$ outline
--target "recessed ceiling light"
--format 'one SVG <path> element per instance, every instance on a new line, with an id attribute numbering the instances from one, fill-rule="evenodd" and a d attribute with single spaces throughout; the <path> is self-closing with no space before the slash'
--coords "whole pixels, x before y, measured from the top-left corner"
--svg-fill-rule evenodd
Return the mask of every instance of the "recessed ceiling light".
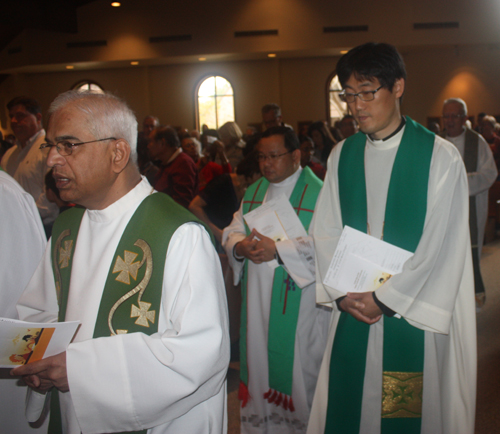
<path id="1" fill-rule="evenodd" d="M 66 69 L 74 69 L 74 66 L 72 65 L 68 65 L 67 64 Z"/>
<path id="2" fill-rule="evenodd" d="M 137 61 L 131 61 L 130 64 L 133 65 L 139 65 L 139 62 Z"/>
<path id="3" fill-rule="evenodd" d="M 208 60 L 204 57 L 201 57 L 197 60 L 201 61 L 205 61 Z"/>
<path id="4" fill-rule="evenodd" d="M 342 50 L 341 49 L 340 54 L 344 54 L 348 53 L 348 50 Z"/>
<path id="5" fill-rule="evenodd" d="M 274 53 L 269 53 L 267 56 L 270 58 L 275 58 L 276 56 L 276 54 Z"/>
<path id="6" fill-rule="evenodd" d="M 113 7 L 120 7 L 121 5 L 121 3 L 119 2 L 112 2 L 111 5 Z"/>

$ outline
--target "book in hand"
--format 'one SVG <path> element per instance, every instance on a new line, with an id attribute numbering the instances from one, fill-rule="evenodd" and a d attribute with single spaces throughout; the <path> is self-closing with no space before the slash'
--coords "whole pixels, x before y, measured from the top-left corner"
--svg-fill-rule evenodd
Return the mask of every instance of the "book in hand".
<path id="1" fill-rule="evenodd" d="M 0 318 L 0 368 L 11 368 L 40 360 L 47 357 L 53 356 L 65 351 L 74 335 L 80 322 L 76 321 L 57 323 L 34 323 L 5 318 Z"/>

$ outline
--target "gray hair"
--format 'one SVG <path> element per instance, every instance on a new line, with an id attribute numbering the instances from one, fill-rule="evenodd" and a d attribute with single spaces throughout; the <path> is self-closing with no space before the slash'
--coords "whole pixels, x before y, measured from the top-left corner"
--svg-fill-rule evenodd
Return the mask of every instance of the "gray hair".
<path id="1" fill-rule="evenodd" d="M 450 103 L 455 103 L 461 106 L 462 115 L 465 116 L 467 116 L 467 105 L 463 99 L 459 98 L 450 98 L 446 100 L 445 100 L 443 104 L 443 106 L 444 106 Z"/>
<path id="2" fill-rule="evenodd" d="M 274 112 L 276 117 L 281 116 L 281 108 L 275 103 L 268 103 L 263 106 L 261 110 L 262 114 L 265 114 L 272 111 Z"/>
<path id="3" fill-rule="evenodd" d="M 124 139 L 129 144 L 131 151 L 131 160 L 135 163 L 137 160 L 137 143 L 138 125 L 137 120 L 133 112 L 124 101 L 110 93 L 98 93 L 91 91 L 82 91 L 72 90 L 63 93 L 57 96 L 50 106 L 48 111 L 49 119 L 55 113 L 70 104 L 77 109 L 86 115 L 85 122 L 95 138 L 115 137 Z"/>
<path id="4" fill-rule="evenodd" d="M 229 121 L 231 122 L 227 122 L 219 128 L 218 132 L 221 140 L 226 146 L 234 144 L 242 148 L 245 146 L 245 142 L 242 139 L 243 134 L 241 130 L 238 125 L 234 122 Z"/>

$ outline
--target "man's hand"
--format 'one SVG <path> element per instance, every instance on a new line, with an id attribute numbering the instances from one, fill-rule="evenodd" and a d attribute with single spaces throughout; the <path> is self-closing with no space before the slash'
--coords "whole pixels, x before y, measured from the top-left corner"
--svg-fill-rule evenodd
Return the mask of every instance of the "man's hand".
<path id="1" fill-rule="evenodd" d="M 275 258 L 276 250 L 276 244 L 274 240 L 261 234 L 255 229 L 254 230 L 256 237 L 260 240 L 256 245 L 256 250 L 260 250 L 262 251 L 259 255 L 260 262 L 255 263 L 267 262 L 271 261 Z"/>
<path id="2" fill-rule="evenodd" d="M 381 319 L 382 312 L 373 299 L 373 296 L 371 292 L 366 292 L 362 293 L 347 293 L 347 296 L 340 303 L 340 307 L 346 312 L 350 314 L 359 321 L 364 322 L 370 325 L 375 323 Z"/>
<path id="3" fill-rule="evenodd" d="M 22 376 L 27 385 L 39 393 L 43 393 L 55 387 L 62 392 L 70 391 L 67 377 L 66 362 L 66 351 L 57 355 L 18 367 L 14 369 L 9 373 L 13 376 Z"/>
<path id="4" fill-rule="evenodd" d="M 249 235 L 235 246 L 235 252 L 237 256 L 244 257 L 257 264 L 262 264 L 260 263 L 271 261 L 274 257 L 276 250 L 275 242 L 271 239 L 261 234 L 254 228 Z"/>

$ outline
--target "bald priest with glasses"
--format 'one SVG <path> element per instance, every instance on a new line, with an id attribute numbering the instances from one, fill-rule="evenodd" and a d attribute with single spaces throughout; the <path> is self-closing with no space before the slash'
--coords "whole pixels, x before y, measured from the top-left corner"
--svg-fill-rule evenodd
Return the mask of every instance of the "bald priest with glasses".
<path id="1" fill-rule="evenodd" d="M 235 285 L 242 281 L 242 301 L 240 344 L 240 368 L 241 432 L 249 434 L 266 433 L 305 433 L 320 364 L 325 344 L 330 311 L 315 304 L 314 252 L 312 240 L 307 234 L 322 181 L 307 167 L 300 168 L 300 145 L 296 134 L 289 128 L 277 126 L 267 129 L 256 146 L 257 157 L 263 177 L 248 188 L 239 210 L 235 214 L 232 222 L 223 232 L 223 244 L 234 272 Z M 289 231 L 288 236 L 270 231 L 265 236 L 257 229 L 278 224 L 286 206 L 292 215 L 298 216 L 297 223 L 301 230 Z M 277 207 L 277 217 L 271 218 L 269 214 L 276 216 L 273 212 L 248 220 L 248 214 L 270 207 L 281 199 L 285 204 Z"/>
<path id="2" fill-rule="evenodd" d="M 476 379 L 476 330 L 473 289 L 474 285 L 468 224 L 468 193 L 467 178 L 461 156 L 454 146 L 401 114 L 401 100 L 406 86 L 406 72 L 402 58 L 394 46 L 369 43 L 354 48 L 342 57 L 337 64 L 337 73 L 344 91 L 343 96 L 361 131 L 337 145 L 329 158 L 324 187 L 318 199 L 312 229 L 315 244 L 317 271 L 316 280 L 317 302 L 333 308 L 333 318 L 314 400 L 308 433 L 377 434 L 473 434 L 474 428 Z M 392 276 L 372 292 L 354 292 L 354 286 L 343 293 L 332 281 L 325 278 L 344 226 L 348 226 L 414 254 L 405 263 L 401 273 Z"/>
<path id="3" fill-rule="evenodd" d="M 50 106 L 45 148 L 49 148 L 47 163 L 52 169 L 62 199 L 80 205 L 62 213 L 56 221 L 46 252 L 18 304 L 19 319 L 36 322 L 45 322 L 78 320 L 82 323 L 67 350 L 57 355 L 14 369 L 11 375 L 21 375 L 32 389 L 29 399 L 28 415 L 31 422 L 37 420 L 47 394 L 51 394 L 50 434 L 111 433 L 134 432 L 156 434 L 179 433 L 221 434 L 227 430 L 225 380 L 229 359 L 228 316 L 220 262 L 207 232 L 195 217 L 165 194 L 156 192 L 139 172 L 136 163 L 137 121 L 132 111 L 124 102 L 110 94 L 71 91 L 58 96 Z"/>

